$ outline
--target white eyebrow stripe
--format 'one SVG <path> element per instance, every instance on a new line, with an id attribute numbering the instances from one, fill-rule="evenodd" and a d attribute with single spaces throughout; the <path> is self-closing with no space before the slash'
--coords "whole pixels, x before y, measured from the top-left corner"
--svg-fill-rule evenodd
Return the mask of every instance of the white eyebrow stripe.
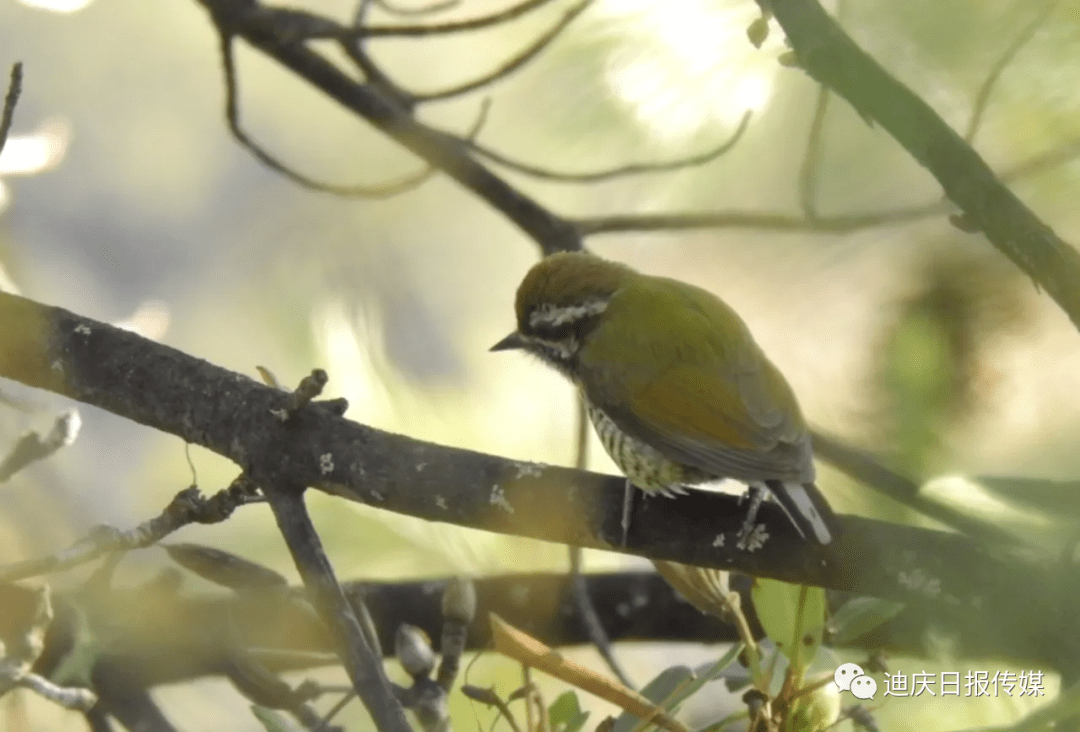
<path id="1" fill-rule="evenodd" d="M 579 305 L 557 307 L 546 304 L 540 306 L 530 314 L 529 325 L 534 328 L 543 325 L 554 327 L 596 315 L 603 312 L 608 304 L 608 300 L 592 300 Z"/>

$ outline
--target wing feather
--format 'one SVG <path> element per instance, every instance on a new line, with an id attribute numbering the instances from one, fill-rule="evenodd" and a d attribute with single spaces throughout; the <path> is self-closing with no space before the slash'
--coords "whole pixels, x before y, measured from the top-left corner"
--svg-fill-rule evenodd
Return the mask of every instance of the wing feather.
<path id="1" fill-rule="evenodd" d="M 586 345 L 581 358 L 590 360 L 590 380 L 582 385 L 589 400 L 608 415 L 621 430 L 657 449 L 668 458 L 719 476 L 745 480 L 780 480 L 813 481 L 814 474 L 809 437 L 794 395 L 783 377 L 761 351 L 738 316 L 715 296 L 694 287 L 691 293 L 672 287 L 673 281 L 645 276 L 631 299 L 618 292 L 609 304 L 605 321 Z M 681 318 L 675 325 L 644 321 L 674 312 Z M 604 360 L 590 356 L 596 353 L 622 353 L 626 358 Z M 634 334 L 631 345 L 625 342 L 627 330 Z"/>

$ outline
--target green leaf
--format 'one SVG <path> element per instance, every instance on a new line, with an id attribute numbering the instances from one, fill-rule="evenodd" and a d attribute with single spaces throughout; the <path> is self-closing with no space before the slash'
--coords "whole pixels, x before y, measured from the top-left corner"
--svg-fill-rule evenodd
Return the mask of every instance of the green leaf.
<path id="1" fill-rule="evenodd" d="M 254 715 L 268 732 L 297 732 L 297 727 L 287 718 L 283 715 L 273 710 L 257 705 L 252 705 L 251 708 Z"/>
<path id="2" fill-rule="evenodd" d="M 842 605 L 833 615 L 831 624 L 834 628 L 833 641 L 838 645 L 844 645 L 864 636 L 894 617 L 905 608 L 903 604 L 876 598 L 860 597 L 850 600 Z"/>
<path id="3" fill-rule="evenodd" d="M 588 712 L 583 712 L 580 707 L 579 701 L 575 691 L 571 690 L 562 694 L 549 706 L 548 715 L 552 732 L 578 732 L 584 725 L 590 716 Z"/>
<path id="4" fill-rule="evenodd" d="M 682 703 L 698 691 L 706 684 L 719 678 L 734 661 L 742 649 L 742 644 L 735 644 L 716 662 L 704 664 L 693 671 L 684 666 L 675 666 L 664 670 L 641 690 L 641 694 L 658 706 L 662 705 L 668 712 L 674 713 Z M 616 721 L 612 732 L 631 732 L 640 722 L 640 718 L 625 711 Z"/>
<path id="5" fill-rule="evenodd" d="M 49 675 L 50 680 L 62 686 L 82 686 L 92 689 L 92 672 L 102 652 L 101 644 L 95 635 L 85 614 L 80 608 L 75 606 L 73 616 L 72 643 Z"/>
<path id="6" fill-rule="evenodd" d="M 689 683 L 693 678 L 693 673 L 687 666 L 673 666 L 663 671 L 645 686 L 640 693 L 650 701 L 657 705 L 661 705 L 678 689 L 680 685 Z M 628 712 L 623 712 L 615 722 L 612 732 L 630 732 L 641 722 L 638 717 Z"/>
<path id="7" fill-rule="evenodd" d="M 673 711 L 677 706 L 697 692 L 706 684 L 721 677 L 723 673 L 735 660 L 743 648 L 741 642 L 732 646 L 723 656 L 714 663 L 703 664 L 694 670 L 695 678 L 677 693 L 670 701 L 670 707 Z"/>
<path id="8" fill-rule="evenodd" d="M 775 580 L 756 578 L 753 583 L 751 593 L 754 606 L 759 620 L 767 635 L 794 666 L 807 667 L 813 660 L 820 645 L 825 622 L 826 601 L 825 592 L 822 588 L 793 585 Z"/>

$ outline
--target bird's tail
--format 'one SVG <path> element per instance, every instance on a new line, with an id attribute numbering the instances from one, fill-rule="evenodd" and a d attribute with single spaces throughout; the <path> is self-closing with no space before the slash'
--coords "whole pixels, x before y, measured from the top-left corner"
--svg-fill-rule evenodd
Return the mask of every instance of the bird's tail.
<path id="1" fill-rule="evenodd" d="M 769 480 L 765 485 L 803 537 L 815 539 L 819 544 L 829 544 L 832 539 L 830 527 L 835 525 L 835 515 L 820 490 L 812 483 L 803 483 Z"/>

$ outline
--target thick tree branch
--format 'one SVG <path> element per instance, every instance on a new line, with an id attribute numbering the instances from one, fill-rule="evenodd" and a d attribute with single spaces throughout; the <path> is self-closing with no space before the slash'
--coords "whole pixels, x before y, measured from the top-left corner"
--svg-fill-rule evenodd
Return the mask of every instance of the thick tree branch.
<path id="1" fill-rule="evenodd" d="M 929 603 L 944 613 L 962 612 L 970 623 L 973 614 L 1060 656 L 1059 664 L 1077 662 L 1075 634 L 1061 626 L 1073 608 L 1074 570 L 1002 557 L 967 537 L 848 516 L 840 517 L 835 541 L 825 548 L 802 543 L 780 510 L 766 504 L 761 517 L 770 539 L 753 554 L 734 548 L 744 511 L 734 496 L 697 491 L 676 500 L 650 500 L 637 503 L 626 548 L 617 548 L 624 479 L 519 461 L 426 443 L 353 423 L 316 404 L 305 405 L 284 423 L 279 417 L 290 395 L 123 330 L 0 292 L 0 375 L 75 398 L 205 447 L 235 461 L 258 484 L 310 485 L 355 501 L 420 518 L 510 534 L 725 569 L 918 604 Z M 1023 620 L 1035 616 L 1043 622 L 1032 628 Z"/>
<path id="2" fill-rule="evenodd" d="M 948 197 L 960 208 L 968 224 L 985 233 L 988 239 L 1056 300 L 1076 326 L 1080 327 L 1080 254 L 1061 239 L 1009 190 L 977 153 L 930 106 L 890 74 L 848 36 L 815 0 L 769 0 L 768 4 L 784 30 L 801 66 L 812 78 L 846 99 L 862 117 L 877 122 L 938 180 Z"/>
<path id="3" fill-rule="evenodd" d="M 304 588 L 293 588 L 271 596 L 264 593 L 178 593 L 166 598 L 157 585 L 56 593 L 54 600 L 57 617 L 47 636 L 44 650 L 33 671 L 47 676 L 72 648 L 75 633 L 100 630 L 112 638 L 94 674 L 127 679 L 137 677 L 140 688 L 181 682 L 204 676 L 230 674 L 237 654 L 248 654 L 272 674 L 332 665 L 338 661 L 325 627 L 308 608 Z M 739 641 L 735 628 L 691 607 L 655 571 L 585 574 L 582 580 L 612 641 L 718 644 Z M 468 651 L 490 648 L 489 613 L 494 613 L 548 645 L 558 647 L 585 645 L 592 641 L 577 611 L 571 578 L 562 573 L 533 573 L 483 577 L 473 581 L 478 593 L 478 610 L 465 635 Z M 828 644 L 869 653 L 879 650 L 918 658 L 934 652 L 926 643 L 928 628 L 948 634 L 957 657 L 1041 665 L 1051 661 L 997 628 L 955 614 L 942 618 L 933 607 L 909 607 L 872 630 Z M 424 629 L 439 650 L 443 618 L 440 588 L 446 580 L 424 579 L 414 581 L 342 583 L 347 598 L 363 595 L 385 653 L 393 653 L 395 632 L 403 622 Z M 750 577 L 732 577 L 732 589 L 739 592 L 755 639 L 763 633 L 750 600 Z M 34 590 L 0 583 L 0 600 L 8 601 L 14 593 L 29 594 Z M 11 623 L 11 602 L 0 603 L 0 629 Z M 851 598 L 838 592 L 829 601 L 834 611 Z M 122 637 L 108 632 L 109 628 L 125 628 Z"/>

